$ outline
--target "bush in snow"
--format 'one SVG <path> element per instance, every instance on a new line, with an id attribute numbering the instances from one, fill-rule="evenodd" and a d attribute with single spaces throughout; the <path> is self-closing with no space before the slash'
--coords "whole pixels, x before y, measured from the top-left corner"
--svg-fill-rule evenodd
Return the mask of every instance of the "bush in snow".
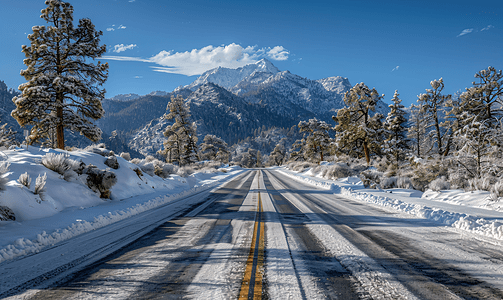
<path id="1" fill-rule="evenodd" d="M 385 177 L 385 176 L 381 178 L 380 183 L 380 187 L 383 189 L 387 189 L 396 188 L 398 187 L 397 180 L 398 182 L 398 178 L 394 176 L 390 177 Z"/>
<path id="2" fill-rule="evenodd" d="M 191 167 L 194 171 L 195 172 L 208 173 L 212 173 L 217 172 L 219 168 L 223 166 L 223 163 L 219 161 L 213 161 L 208 161 L 198 162 L 196 163 L 191 165 Z"/>
<path id="3" fill-rule="evenodd" d="M 154 174 L 162 178 L 167 178 L 171 175 L 169 174 L 176 174 L 177 170 L 178 167 L 172 164 L 167 163 L 164 163 L 160 164 L 156 164 Z"/>
<path id="4" fill-rule="evenodd" d="M 131 163 L 136 164 L 141 170 L 141 174 L 136 173 L 139 177 L 144 175 L 142 173 L 150 174 L 148 175 L 152 176 L 156 175 L 162 178 L 168 178 L 170 174 L 174 174 L 178 171 L 178 167 L 168 163 L 163 162 L 154 157 L 149 155 L 145 159 L 141 159 L 135 158 L 131 160 Z"/>
<path id="5" fill-rule="evenodd" d="M 343 178 L 355 175 L 355 172 L 350 168 L 348 164 L 344 163 L 336 163 L 336 164 L 328 166 L 325 167 L 322 171 L 321 175 L 325 178 L 330 179 L 334 179 Z"/>
<path id="6" fill-rule="evenodd" d="M 381 177 L 383 177 L 383 172 L 378 171 L 374 168 L 370 168 L 360 173 L 360 178 L 365 187 L 368 187 L 376 189 L 381 187 L 380 186 Z"/>
<path id="7" fill-rule="evenodd" d="M 117 179 L 116 174 L 112 172 L 107 170 L 99 170 L 96 166 L 89 164 L 85 170 L 85 172 L 87 175 L 87 184 L 90 189 L 96 192 L 100 192 L 100 198 L 110 198 L 111 196 L 110 188 L 117 183 Z"/>
<path id="8" fill-rule="evenodd" d="M 69 158 L 68 155 L 62 154 L 48 153 L 42 158 L 41 163 L 46 167 L 51 170 L 56 172 L 61 175 L 63 175 L 63 178 L 68 181 L 72 178 L 77 174 L 81 175 L 86 165 L 81 161 L 80 162 Z"/>
<path id="9" fill-rule="evenodd" d="M 471 191 L 479 190 L 484 191 L 490 191 L 491 187 L 497 182 L 496 178 L 492 176 L 485 176 L 481 178 L 473 178 L 468 180 L 468 190 Z"/>
<path id="10" fill-rule="evenodd" d="M 498 201 L 500 197 L 503 197 L 503 179 L 501 179 L 495 183 L 491 188 L 490 191 L 491 195 L 491 199 L 495 201 Z"/>
<path id="11" fill-rule="evenodd" d="M 21 174 L 18 179 L 18 182 L 22 185 L 28 188 L 29 190 L 31 183 L 31 179 L 28 173 L 26 172 L 22 174 Z"/>
<path id="12" fill-rule="evenodd" d="M 5 174 L 9 171 L 9 169 L 10 163 L 9 163 L 5 161 L 0 161 L 0 190 L 5 190 L 7 182 L 9 181 Z"/>
<path id="13" fill-rule="evenodd" d="M 445 176 L 443 176 L 441 177 L 436 179 L 431 182 L 430 183 L 428 186 L 431 190 L 436 191 L 446 190 L 450 189 L 450 183 L 447 181 Z"/>
<path id="14" fill-rule="evenodd" d="M 45 167 L 62 175 L 70 168 L 69 164 L 67 162 L 68 157 L 64 154 L 47 153 L 44 157 L 43 156 L 41 162 Z"/>
<path id="15" fill-rule="evenodd" d="M 287 166 L 288 169 L 298 172 L 302 172 L 307 169 L 310 168 L 317 166 L 318 164 L 308 162 L 304 161 L 297 161 L 293 162 L 290 162 Z"/>
<path id="16" fill-rule="evenodd" d="M 429 183 L 438 178 L 444 176 L 448 176 L 449 164 L 449 160 L 433 159 L 429 159 L 427 160 L 423 160 L 414 167 L 412 179 L 415 188 L 419 190 L 424 191 L 426 187 L 428 187 Z"/>
<path id="17" fill-rule="evenodd" d="M 114 152 L 110 150 L 107 150 L 105 144 L 103 143 L 101 143 L 97 145 L 91 145 L 84 148 L 84 151 L 91 152 L 106 157 L 114 155 Z"/>
<path id="18" fill-rule="evenodd" d="M 141 170 L 143 172 L 150 175 L 150 176 L 154 176 L 155 174 L 155 166 L 153 162 L 152 161 L 148 161 L 145 159 L 141 159 L 135 158 L 131 160 L 131 163 L 136 164 Z"/>
<path id="19" fill-rule="evenodd" d="M 132 170 L 137 174 L 137 175 L 141 180 L 141 176 L 143 176 L 143 173 L 140 168 L 136 168 Z"/>
<path id="20" fill-rule="evenodd" d="M 117 160 L 116 156 L 110 156 L 105 160 L 104 164 L 113 169 L 117 169 L 119 168 L 119 164 Z"/>
<path id="21" fill-rule="evenodd" d="M 126 152 L 122 152 L 121 154 L 120 152 L 120 157 L 121 157 L 128 161 L 131 161 L 131 158 L 130 153 Z"/>
<path id="22" fill-rule="evenodd" d="M 407 189 L 412 189 L 414 188 L 412 182 L 410 178 L 405 176 L 399 176 L 397 180 L 397 186 L 398 188 Z"/>
<path id="23" fill-rule="evenodd" d="M 177 174 L 178 175 L 181 177 L 187 177 L 194 173 L 195 172 L 193 168 L 189 165 L 190 166 L 185 166 L 178 169 Z"/>
<path id="24" fill-rule="evenodd" d="M 9 208 L 5 206 L 0 206 L 0 221 L 15 221 L 15 215 L 13 211 Z"/>
<path id="25" fill-rule="evenodd" d="M 35 185 L 34 194 L 42 195 L 45 191 L 45 187 L 47 176 L 45 172 L 44 175 L 45 176 L 40 176 L 40 174 L 37 176 Z M 43 201 L 42 197 L 41 198 Z"/>

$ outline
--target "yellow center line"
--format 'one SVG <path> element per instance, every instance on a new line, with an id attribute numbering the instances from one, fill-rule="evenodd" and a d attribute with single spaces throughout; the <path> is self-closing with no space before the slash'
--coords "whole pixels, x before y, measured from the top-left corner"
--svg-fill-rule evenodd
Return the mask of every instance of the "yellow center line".
<path id="1" fill-rule="evenodd" d="M 255 222 L 250 251 L 247 261 L 244 275 L 239 296 L 239 299 L 262 299 L 262 283 L 263 273 L 264 251 L 265 246 L 264 241 L 264 222 L 262 222 L 262 214 L 263 210 L 260 190 L 258 196 L 257 214 Z M 260 189 L 260 181 L 258 184 L 258 189 Z"/>

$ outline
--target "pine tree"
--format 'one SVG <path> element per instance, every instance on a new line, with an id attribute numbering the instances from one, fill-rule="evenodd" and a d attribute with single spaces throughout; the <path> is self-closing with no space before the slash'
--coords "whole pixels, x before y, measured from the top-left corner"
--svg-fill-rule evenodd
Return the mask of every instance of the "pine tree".
<path id="1" fill-rule="evenodd" d="M 486 70 L 482 70 L 476 73 L 475 77 L 479 79 L 479 82 L 473 82 L 473 87 L 469 88 L 461 95 L 458 107 L 453 107 L 450 113 L 457 118 L 459 130 L 456 133 L 456 141 L 460 148 L 460 152 L 465 153 L 474 157 L 476 164 L 475 176 L 480 177 L 484 171 L 484 158 L 489 155 L 501 152 L 501 148 L 503 145 L 502 119 L 503 115 L 502 104 L 503 106 L 503 76 L 502 71 L 496 71 L 492 66 Z"/>
<path id="2" fill-rule="evenodd" d="M 286 142 L 286 138 L 283 138 L 275 147 L 273 151 L 270 153 L 269 158 L 269 165 L 273 165 L 280 166 L 284 161 L 286 157 L 286 150 L 284 144 Z"/>
<path id="3" fill-rule="evenodd" d="M 424 114 L 423 110 L 420 105 L 416 105 L 412 104 L 410 110 L 409 120 L 408 137 L 409 138 L 413 153 L 419 158 L 423 157 L 423 156 L 429 152 L 430 143 L 429 137 L 426 132 L 426 123 L 424 118 Z"/>
<path id="4" fill-rule="evenodd" d="M 168 125 L 163 135 L 168 139 L 164 142 L 165 150 L 160 153 L 166 155 L 170 164 L 173 160 L 177 160 L 180 166 L 192 163 L 199 161 L 196 143 L 197 143 L 196 124 L 190 121 L 190 108 L 181 95 L 175 97 L 172 96 L 167 108 L 169 112 L 163 117 L 168 120 L 174 120 L 173 125 Z"/>
<path id="5" fill-rule="evenodd" d="M 407 129 L 405 126 L 407 119 L 405 118 L 406 112 L 404 111 L 404 107 L 401 103 L 402 101 L 399 97 L 398 91 L 396 90 L 392 99 L 393 104 L 389 105 L 390 111 L 386 119 L 384 126 L 386 132 L 387 138 L 385 141 L 385 153 L 394 158 L 396 164 L 398 165 L 405 157 L 406 152 L 409 148 L 407 134 Z"/>
<path id="6" fill-rule="evenodd" d="M 260 151 L 258 149 L 256 155 L 256 159 L 257 161 L 256 166 L 260 168 L 260 166 L 261 168 L 263 164 L 262 163 L 262 155 Z"/>
<path id="7" fill-rule="evenodd" d="M 200 155 L 202 160 L 216 160 L 225 163 L 229 162 L 229 154 L 228 147 L 227 143 L 220 138 L 214 135 L 208 134 L 204 137 L 202 145 L 200 145 L 201 153 Z"/>
<path id="8" fill-rule="evenodd" d="M 434 80 L 430 82 L 432 89 L 426 89 L 426 93 L 421 94 L 417 97 L 421 107 L 427 132 L 432 134 L 432 139 L 434 142 L 433 146 L 436 146 L 437 152 L 440 155 L 448 155 L 450 147 L 450 134 L 453 133 L 449 130 L 445 130 L 441 125 L 443 118 L 441 114 L 447 100 L 451 100 L 451 95 L 442 95 L 441 93 L 444 88 L 443 78 L 438 79 L 440 80 Z"/>
<path id="9" fill-rule="evenodd" d="M 346 153 L 353 156 L 365 157 L 368 165 L 370 162 L 370 154 L 381 154 L 381 146 L 383 139 L 383 126 L 382 121 L 383 115 L 378 113 L 371 116 L 371 112 L 375 111 L 376 104 L 383 97 L 378 94 L 375 88 L 370 89 L 363 82 L 356 85 L 347 92 L 344 97 L 344 101 L 347 107 L 338 110 L 337 116 L 332 118 L 338 123 L 335 127 L 338 151 Z"/>
<path id="10" fill-rule="evenodd" d="M 241 158 L 240 162 L 239 162 L 242 167 L 250 168 L 257 167 L 257 157 L 258 151 L 254 149 L 250 148 L 249 148 L 247 152 L 243 153 Z"/>
<path id="11" fill-rule="evenodd" d="M 12 131 L 12 129 L 11 128 L 7 128 L 8 123 L 4 123 L 6 124 L 0 126 L 0 148 L 4 148 L 3 147 L 7 148 L 14 144 L 15 142 L 15 136 L 16 132 Z"/>
<path id="12" fill-rule="evenodd" d="M 304 140 L 303 150 L 304 158 L 312 160 L 317 160 L 318 163 L 324 160 L 324 153 L 328 151 L 330 146 L 332 142 L 332 138 L 330 136 L 330 132 L 332 129 L 330 125 L 323 121 L 320 121 L 315 118 L 306 121 L 300 121 L 298 125 L 300 132 L 306 132 L 307 136 Z M 319 159 L 317 158 L 319 153 Z"/>
<path id="13" fill-rule="evenodd" d="M 27 35 L 32 45 L 28 46 L 21 46 L 26 58 L 23 63 L 28 67 L 20 73 L 28 81 L 18 87 L 22 95 L 12 98 L 17 107 L 12 111 L 12 115 L 22 127 L 31 125 L 30 141 L 35 142 L 44 138 L 48 138 L 52 131 L 56 133 L 58 148 L 64 149 L 65 144 L 64 135 L 65 128 L 78 132 L 93 141 L 99 141 L 102 131 L 91 122 L 102 117 L 104 113 L 101 102 L 105 95 L 105 90 L 100 88 L 106 80 L 108 75 L 108 64 L 96 63 L 89 62 L 88 58 L 95 59 L 100 57 L 106 50 L 106 45 L 99 46 L 101 31 L 96 31 L 90 19 L 85 18 L 80 20 L 76 28 L 73 24 L 73 7 L 68 3 L 57 0 L 45 0 L 47 8 L 43 9 L 41 18 L 51 25 L 47 26 L 33 26 L 33 34 Z"/>

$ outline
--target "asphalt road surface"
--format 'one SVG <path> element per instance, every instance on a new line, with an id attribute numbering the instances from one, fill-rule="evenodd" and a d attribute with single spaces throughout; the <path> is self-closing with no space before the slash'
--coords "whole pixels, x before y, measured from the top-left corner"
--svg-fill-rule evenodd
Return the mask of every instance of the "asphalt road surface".
<path id="1" fill-rule="evenodd" d="M 346 198 L 295 180 L 274 169 L 260 169 L 248 171 L 213 190 L 200 193 L 178 202 L 116 223 L 58 244 L 39 253 L 1 264 L 0 277 L 11 284 L 0 284 L 0 298 L 15 299 L 326 299 L 503 299 L 503 248 L 498 245 L 432 222 Z"/>

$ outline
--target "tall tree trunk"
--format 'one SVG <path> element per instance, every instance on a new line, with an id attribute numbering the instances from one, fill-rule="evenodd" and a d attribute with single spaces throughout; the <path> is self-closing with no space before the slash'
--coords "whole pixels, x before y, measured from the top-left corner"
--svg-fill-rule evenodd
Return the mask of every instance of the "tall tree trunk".
<path id="1" fill-rule="evenodd" d="M 57 122 L 56 130 L 57 144 L 57 148 L 64 150 L 65 148 L 64 134 L 63 115 L 63 106 L 62 108 L 63 102 L 63 98 L 61 94 L 58 94 L 56 100 L 59 105 L 56 110 Z"/>
<path id="2" fill-rule="evenodd" d="M 323 161 L 324 160 L 323 151 L 323 149 L 320 145 L 320 161 L 318 164 L 322 163 L 320 162 Z"/>
<path id="3" fill-rule="evenodd" d="M 363 142 L 363 146 L 366 160 L 367 164 L 368 167 L 370 164 L 370 158 L 369 151 L 368 147 L 367 142 L 365 139 Z"/>

